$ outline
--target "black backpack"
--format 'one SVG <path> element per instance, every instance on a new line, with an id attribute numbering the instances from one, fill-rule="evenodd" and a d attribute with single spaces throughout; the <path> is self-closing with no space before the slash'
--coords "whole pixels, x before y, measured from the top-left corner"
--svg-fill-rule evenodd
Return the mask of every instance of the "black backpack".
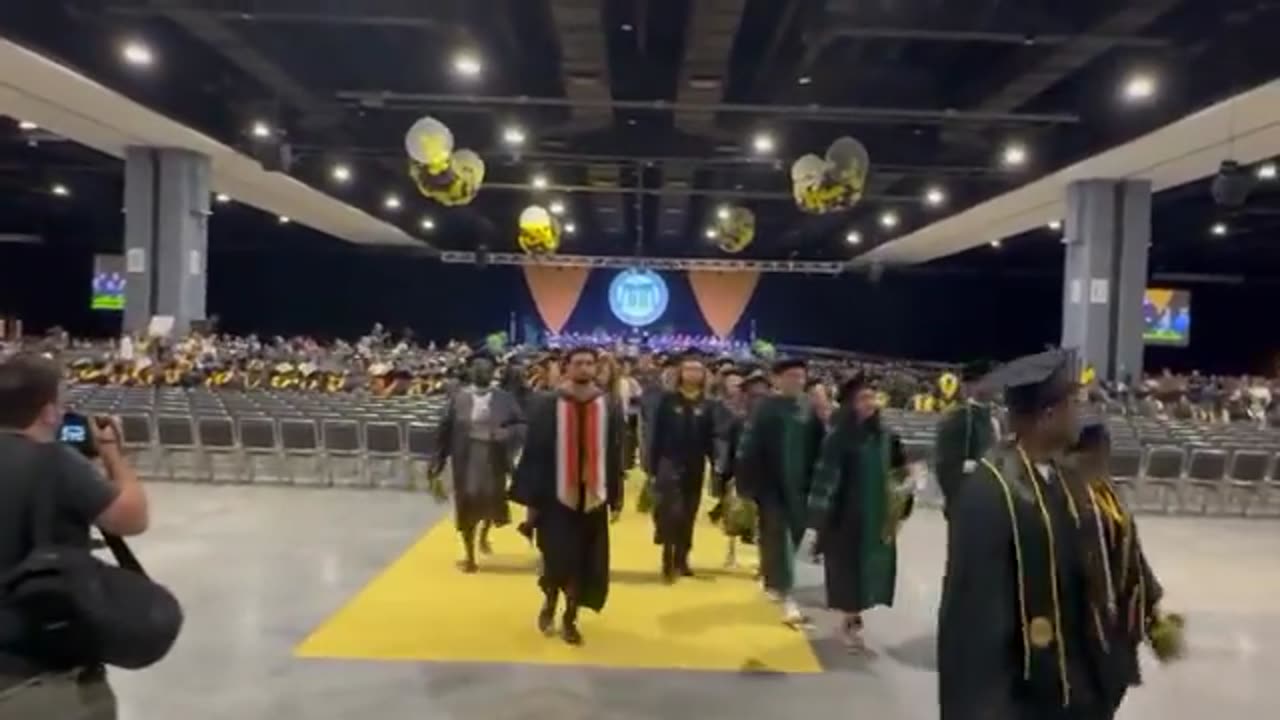
<path id="1" fill-rule="evenodd" d="M 183 611 L 173 593 L 150 579 L 126 543 L 119 537 L 104 534 L 105 542 L 119 565 L 106 564 L 85 548 L 54 544 L 52 535 L 55 515 L 54 482 L 42 482 L 36 491 L 32 526 L 32 552 L 19 564 L 0 577 L 0 604 L 19 618 L 22 631 L 14 646 L 26 658 L 53 671 L 102 664 L 137 670 L 158 662 L 170 651 L 183 625 Z"/>

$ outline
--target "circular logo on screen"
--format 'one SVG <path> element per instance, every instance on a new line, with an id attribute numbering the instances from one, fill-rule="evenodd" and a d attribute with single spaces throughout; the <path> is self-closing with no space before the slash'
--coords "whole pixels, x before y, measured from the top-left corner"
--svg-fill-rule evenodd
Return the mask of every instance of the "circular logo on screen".
<path id="1" fill-rule="evenodd" d="M 657 273 L 646 269 L 631 269 L 618 273 L 610 284 L 609 293 L 609 305 L 614 316 L 627 325 L 638 327 L 650 325 L 661 317 L 667 308 L 669 295 L 666 283 Z"/>

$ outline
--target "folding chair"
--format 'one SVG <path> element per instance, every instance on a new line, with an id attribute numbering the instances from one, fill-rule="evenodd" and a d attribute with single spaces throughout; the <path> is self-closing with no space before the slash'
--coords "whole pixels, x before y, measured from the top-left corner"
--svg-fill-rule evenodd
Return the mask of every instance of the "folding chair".
<path id="1" fill-rule="evenodd" d="M 244 456 L 236 442 L 234 427 L 230 416 L 206 416 L 197 418 L 196 427 L 205 465 L 204 474 L 212 481 L 218 483 L 240 483 L 249 480 L 244 465 Z"/>
<path id="2" fill-rule="evenodd" d="M 142 479 L 160 479 L 164 475 L 161 461 L 161 457 L 156 441 L 151 416 L 147 414 L 129 414 L 120 416 L 123 448 L 130 453 L 135 470 Z"/>
<path id="3" fill-rule="evenodd" d="M 1136 501 L 1141 495 L 1139 484 L 1141 482 L 1142 450 L 1136 445 L 1113 446 L 1109 462 L 1110 477 L 1128 506 L 1134 507 Z"/>
<path id="4" fill-rule="evenodd" d="M 240 417 L 238 421 L 240 439 L 245 459 L 244 466 L 248 481 L 255 484 L 287 484 L 290 480 L 285 468 L 278 441 L 277 425 L 274 419 L 267 417 Z"/>
<path id="5" fill-rule="evenodd" d="M 371 484 L 376 487 L 407 489 L 411 486 L 400 425 L 394 422 L 372 421 L 364 424 L 366 459 L 366 470 Z"/>
<path id="6" fill-rule="evenodd" d="M 363 487 L 368 485 L 361 445 L 358 423 L 347 420 L 324 419 L 322 424 L 325 460 L 323 469 L 327 476 L 327 483 L 335 486 L 354 487 Z"/>
<path id="7" fill-rule="evenodd" d="M 281 443 L 286 471 L 293 483 L 299 485 L 322 486 L 328 484 L 328 477 L 323 470 L 322 465 L 323 458 L 319 447 L 317 427 L 315 421 L 301 418 L 280 418 L 279 423 Z"/>
<path id="8" fill-rule="evenodd" d="M 1168 496 L 1172 495 L 1176 503 L 1176 509 L 1180 511 L 1183 505 L 1183 496 L 1184 492 L 1183 477 L 1186 456 L 1181 448 L 1170 446 L 1155 446 L 1147 452 L 1143 486 L 1155 489 L 1161 512 L 1168 513 L 1170 509 Z"/>
<path id="9" fill-rule="evenodd" d="M 1248 515 L 1252 506 L 1265 499 L 1266 482 L 1272 460 L 1271 453 L 1260 449 L 1238 449 L 1232 456 L 1226 483 L 1227 487 L 1225 507 L 1236 504 L 1241 515 Z"/>
<path id="10" fill-rule="evenodd" d="M 1223 451 L 1209 448 L 1194 448 L 1191 453 L 1188 465 L 1186 482 L 1187 494 L 1186 500 L 1194 504 L 1201 513 L 1208 514 L 1211 500 L 1216 500 L 1217 507 L 1220 511 L 1225 503 L 1227 456 Z"/>
<path id="11" fill-rule="evenodd" d="M 174 480 L 207 481 L 208 477 L 201 474 L 199 450 L 190 417 L 159 415 L 156 419 L 156 427 L 162 459 L 162 477 Z"/>
<path id="12" fill-rule="evenodd" d="M 407 427 L 408 463 L 409 476 L 408 482 L 411 489 L 418 485 L 413 481 L 417 478 L 425 478 L 430 464 L 437 454 L 438 426 L 412 422 Z"/>

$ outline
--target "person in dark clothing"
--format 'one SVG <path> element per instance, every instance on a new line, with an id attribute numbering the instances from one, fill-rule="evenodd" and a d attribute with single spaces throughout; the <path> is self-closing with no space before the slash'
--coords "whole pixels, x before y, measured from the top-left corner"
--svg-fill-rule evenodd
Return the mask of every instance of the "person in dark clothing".
<path id="1" fill-rule="evenodd" d="M 1119 703 L 1115 689 L 1132 681 L 1128 671 L 1113 661 L 1105 630 L 1118 616 L 1111 574 L 1096 571 L 1105 553 L 1098 532 L 1098 504 L 1086 494 L 1060 459 L 1077 439 L 1076 383 L 1071 355 L 1057 349 L 1014 361 L 993 373 L 992 386 L 1004 387 L 1012 437 L 992 449 L 951 499 L 946 566 L 938 622 L 939 694 L 942 720 L 1111 720 Z"/>
<path id="2" fill-rule="evenodd" d="M 999 438 L 998 426 L 991 403 L 991 391 L 979 381 L 989 370 L 988 363 L 970 363 L 963 370 L 963 397 L 959 403 L 947 411 L 938 424 L 935 443 L 935 474 L 943 494 L 945 516 L 949 501 L 965 478 L 977 469 L 978 462 Z"/>
<path id="3" fill-rule="evenodd" d="M 21 355 L 0 362 L 0 576 L 23 561 L 31 551 L 31 528 L 38 491 L 52 493 L 56 515 L 51 537 L 60 545 L 89 549 L 91 526 L 122 537 L 145 532 L 149 520 L 146 495 L 134 471 L 120 450 L 120 434 L 114 422 L 92 419 L 88 426 L 106 474 L 105 478 L 81 453 L 56 441 L 64 413 L 60 388 L 61 370 L 53 361 Z M 116 716 L 116 700 L 101 666 L 71 669 L 44 667 L 22 647 L 26 619 L 0 604 L 0 718 L 83 718 L 87 720 L 113 720 Z"/>
<path id="4" fill-rule="evenodd" d="M 838 399 L 840 407 L 833 418 L 832 429 L 825 439 L 808 497 L 809 527 L 801 544 L 801 556 L 821 553 L 828 607 L 844 613 L 839 636 L 850 653 L 867 651 L 863 635 L 863 611 L 878 606 L 892 607 L 896 580 L 897 559 L 896 538 L 899 528 L 911 511 L 914 495 L 906 475 L 906 460 L 900 437 L 882 424 L 875 390 L 863 376 L 856 376 L 842 384 Z"/>
<path id="5" fill-rule="evenodd" d="M 655 529 L 654 542 L 662 547 L 662 575 L 668 583 L 674 582 L 677 575 L 692 577 L 689 559 L 697 513 L 703 492 L 704 478 L 708 463 L 716 460 L 716 404 L 706 397 L 707 376 L 705 366 L 698 356 L 689 353 L 680 360 L 676 390 L 663 394 L 655 410 L 646 448 L 644 465 L 656 498 L 653 514 Z"/>
<path id="6" fill-rule="evenodd" d="M 530 522 L 543 561 L 539 583 L 545 599 L 536 621 L 539 628 L 546 635 L 553 633 L 556 608 L 561 595 L 566 599 L 560 636 L 572 646 L 584 642 L 576 623 L 580 606 L 600 612 L 605 605 L 609 588 L 609 522 L 617 519 L 623 507 L 623 416 L 618 404 L 595 384 L 597 353 L 591 348 L 577 348 L 566 354 L 568 382 L 554 392 L 535 397 L 529 410 L 525 445 L 512 482 L 510 499 L 530 509 Z"/>

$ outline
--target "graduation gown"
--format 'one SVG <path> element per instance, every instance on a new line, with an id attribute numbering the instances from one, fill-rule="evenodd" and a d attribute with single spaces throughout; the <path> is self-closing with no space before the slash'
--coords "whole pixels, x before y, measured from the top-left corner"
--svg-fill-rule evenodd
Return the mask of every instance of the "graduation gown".
<path id="1" fill-rule="evenodd" d="M 935 443 L 935 473 L 944 497 L 944 511 L 967 475 L 977 468 L 977 460 L 981 459 L 996 440 L 991 407 L 970 400 L 947 411 L 938 424 Z"/>
<path id="2" fill-rule="evenodd" d="M 644 466 L 655 481 L 654 542 L 660 545 L 672 545 L 686 552 L 692 546 L 693 530 L 702 493 L 707 463 L 715 461 L 716 445 L 716 402 L 701 396 L 690 398 L 676 392 L 668 392 L 661 397 L 655 410 L 647 443 Z"/>
<path id="3" fill-rule="evenodd" d="M 472 387 L 461 390 L 450 399 L 439 429 L 435 471 L 442 469 L 446 461 L 452 461 L 453 494 L 456 525 L 461 530 L 468 530 L 483 521 L 500 526 L 510 521 L 506 492 L 507 479 L 524 436 L 524 418 L 518 404 L 509 392 L 497 388 L 489 390 L 488 410 L 479 424 L 475 422 L 474 411 L 477 393 Z"/>
<path id="4" fill-rule="evenodd" d="M 951 498 L 946 566 L 938 622 L 938 668 L 941 720 L 998 720 L 1109 719 L 1116 705 L 1107 699 L 1102 687 L 1109 669 L 1096 662 L 1079 532 L 1060 472 L 1050 479 L 1024 459 L 1014 445 L 1003 445 L 993 449 Z"/>
<path id="5" fill-rule="evenodd" d="M 777 592 L 788 593 L 794 586 L 794 554 L 808 521 L 808 495 L 811 478 L 825 431 L 824 425 L 806 400 L 781 396 L 769 396 L 761 399 L 745 425 L 740 439 L 735 471 L 739 492 L 756 502 L 759 511 L 761 567 L 766 587 Z"/>
<path id="6" fill-rule="evenodd" d="M 565 392 L 541 393 L 530 398 L 524 449 L 513 478 L 509 499 L 536 511 L 533 521 L 536 541 L 542 557 L 542 573 L 538 583 L 545 593 L 574 589 L 580 606 L 599 611 L 605 606 L 609 587 L 609 512 L 620 510 L 623 502 L 622 413 L 618 403 L 597 393 L 588 398 L 577 398 Z M 603 474 L 589 492 L 585 484 L 593 467 Z M 599 402 L 594 412 L 586 406 Z"/>

